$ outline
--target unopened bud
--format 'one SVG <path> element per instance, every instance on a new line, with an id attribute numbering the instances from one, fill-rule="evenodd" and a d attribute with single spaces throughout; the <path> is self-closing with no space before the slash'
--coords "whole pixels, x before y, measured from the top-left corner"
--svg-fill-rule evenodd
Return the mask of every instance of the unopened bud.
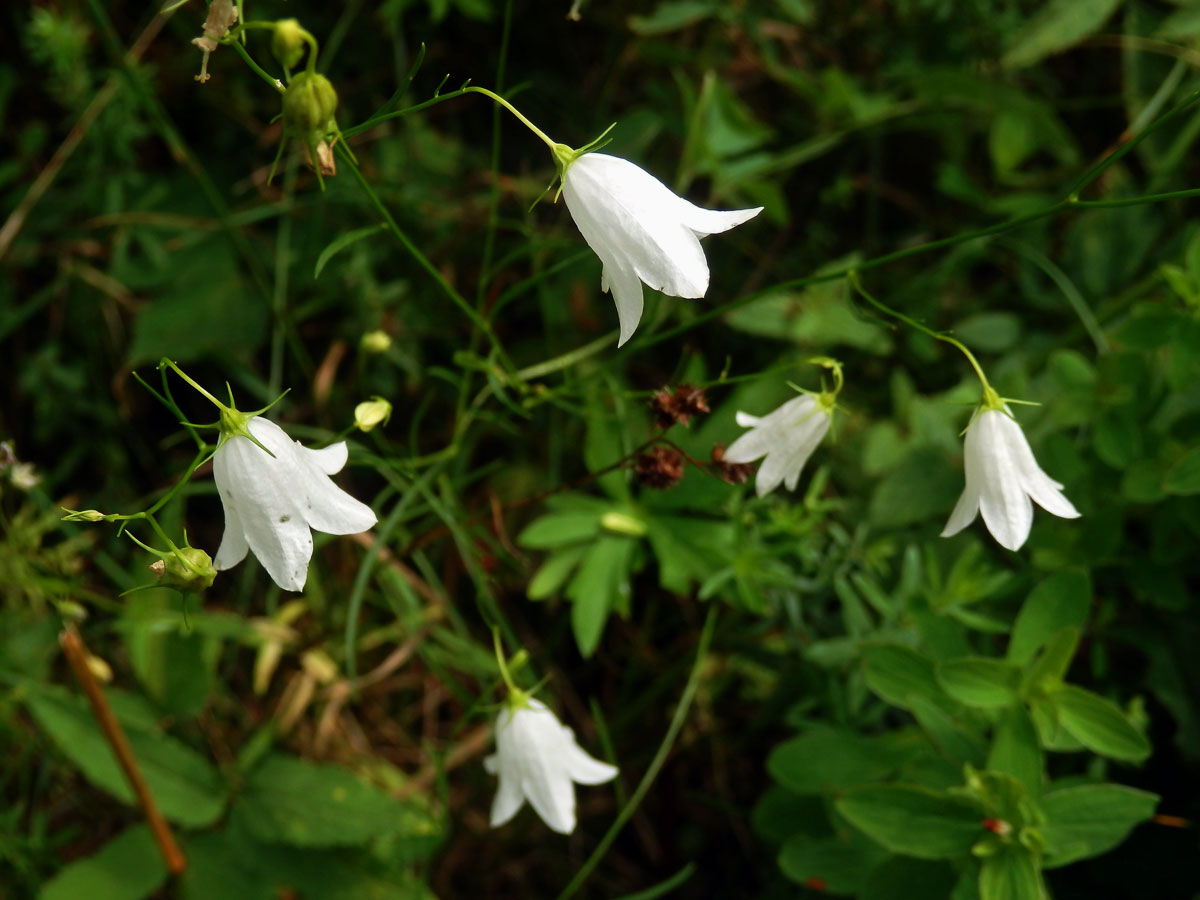
<path id="1" fill-rule="evenodd" d="M 626 513 L 614 511 L 606 512 L 601 518 L 600 523 L 603 529 L 610 532 L 635 537 L 643 537 L 647 531 L 645 522 Z"/>
<path id="2" fill-rule="evenodd" d="M 360 341 L 360 346 L 363 351 L 367 353 L 377 354 L 385 352 L 390 348 L 392 341 L 391 337 L 385 332 L 381 330 L 374 330 L 363 335 Z"/>
<path id="3" fill-rule="evenodd" d="M 362 402 L 357 405 L 354 412 L 355 426 L 363 432 L 368 432 L 378 425 L 388 423 L 393 408 L 389 401 L 381 397 L 375 396 L 371 400 Z"/>
<path id="4" fill-rule="evenodd" d="M 96 522 L 106 520 L 106 515 L 97 510 L 93 509 L 79 511 L 63 508 L 67 515 L 63 516 L 63 521 L 77 521 Z"/>
<path id="5" fill-rule="evenodd" d="M 295 17 L 275 21 L 271 45 L 272 53 L 285 69 L 290 70 L 294 68 L 303 56 L 306 48 L 306 39 L 307 33 Z"/>
<path id="6" fill-rule="evenodd" d="M 337 94 L 329 80 L 319 73 L 305 71 L 298 74 L 293 78 L 283 97 L 283 123 L 286 131 L 308 142 L 317 143 L 333 126 L 333 118 L 338 102 Z"/>
<path id="7" fill-rule="evenodd" d="M 89 653 L 86 660 L 87 666 L 96 679 L 104 683 L 110 683 L 113 677 L 113 673 L 109 664 L 102 658 Z"/>
<path id="8" fill-rule="evenodd" d="M 161 586 L 174 588 L 185 593 L 198 592 L 211 587 L 216 574 L 211 558 L 206 552 L 197 548 L 184 547 L 151 564 L 149 568 L 157 577 Z"/>
<path id="9" fill-rule="evenodd" d="M 320 650 L 311 650 L 304 653 L 301 657 L 301 663 L 304 670 L 318 682 L 322 684 L 327 684 L 331 682 L 337 677 L 338 671 L 337 664 L 324 652 Z"/>

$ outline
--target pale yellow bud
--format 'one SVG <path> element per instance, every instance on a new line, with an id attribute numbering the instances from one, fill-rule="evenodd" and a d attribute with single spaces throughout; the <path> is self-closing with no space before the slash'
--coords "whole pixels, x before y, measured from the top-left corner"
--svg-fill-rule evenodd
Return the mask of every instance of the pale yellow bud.
<path id="1" fill-rule="evenodd" d="M 388 423 L 392 410 L 392 405 L 386 399 L 376 396 L 370 400 L 359 403 L 355 408 L 354 414 L 355 420 L 355 426 L 364 432 L 368 432 L 378 425 Z"/>

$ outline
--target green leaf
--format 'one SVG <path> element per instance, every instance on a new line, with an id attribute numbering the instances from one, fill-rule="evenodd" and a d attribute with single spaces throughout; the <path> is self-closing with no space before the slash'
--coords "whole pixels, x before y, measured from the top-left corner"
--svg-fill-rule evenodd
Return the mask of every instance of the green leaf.
<path id="1" fill-rule="evenodd" d="M 924 446 L 913 450 L 903 462 L 889 473 L 878 485 L 870 501 L 869 515 L 872 522 L 882 528 L 895 528 L 945 516 L 946 509 L 952 508 L 962 490 L 962 476 L 946 465 L 944 452 L 936 447 Z"/>
<path id="2" fill-rule="evenodd" d="M 1022 783 L 1033 797 L 1040 793 L 1044 770 L 1044 760 L 1037 733 L 1030 715 L 1023 706 L 1016 705 L 1001 711 L 994 730 L 992 746 L 987 761 L 987 769 L 1010 775 Z"/>
<path id="3" fill-rule="evenodd" d="M 315 763 L 289 756 L 271 755 L 250 773 L 244 791 L 233 811 L 234 820 L 258 840 L 307 847 L 359 846 L 375 838 L 396 834 L 433 843 L 440 837 L 438 826 L 432 816 L 415 803 L 397 800 L 383 790 L 363 781 L 341 766 Z"/>
<path id="4" fill-rule="evenodd" d="M 812 794 L 832 792 L 885 778 L 914 756 L 920 749 L 914 742 L 898 739 L 897 735 L 865 736 L 831 729 L 811 732 L 788 740 L 774 749 L 768 758 L 767 769 L 779 783 L 799 794 Z"/>
<path id="5" fill-rule="evenodd" d="M 936 672 L 938 683 L 951 697 L 966 705 L 985 708 L 1006 706 L 1017 702 L 1021 671 L 1016 667 L 999 660 L 976 657 L 969 657 L 944 661 L 938 665 Z"/>
<path id="6" fill-rule="evenodd" d="M 1082 859 L 1099 855 L 1120 844 L 1135 825 L 1151 818 L 1160 798 L 1154 794 L 1115 784 L 1092 784 L 1051 790 L 1042 797 L 1040 808 L 1046 820 L 1039 828 L 1044 842 L 1047 867 L 1057 867 Z"/>
<path id="7" fill-rule="evenodd" d="M 853 833 L 848 840 L 830 839 L 814 839 L 806 835 L 796 835 L 784 843 L 778 858 L 780 869 L 791 880 L 804 885 L 815 886 L 820 885 L 822 890 L 838 894 L 856 893 L 870 873 L 887 855 L 885 850 Z"/>
<path id="8" fill-rule="evenodd" d="M 609 614 L 619 606 L 627 605 L 630 593 L 631 564 L 636 541 L 628 537 L 617 535 L 603 535 L 593 544 L 567 588 L 567 596 L 572 600 L 571 619 L 573 631 L 581 654 L 587 658 L 595 651 Z"/>
<path id="9" fill-rule="evenodd" d="M 1072 626 L 1060 629 L 1046 645 L 1037 659 L 1028 669 L 1023 679 L 1021 690 L 1022 696 L 1026 698 L 1053 690 L 1060 686 L 1077 649 L 1080 636 L 1079 628 Z"/>
<path id="10" fill-rule="evenodd" d="M 666 0 L 659 4 L 653 13 L 647 16 L 633 15 L 629 17 L 628 24 L 631 31 L 641 36 L 651 36 L 669 34 L 701 21 L 715 14 L 720 9 L 720 4 L 714 0 Z"/>
<path id="11" fill-rule="evenodd" d="M 517 537 L 517 544 L 532 549 L 553 549 L 592 539 L 600 532 L 600 515 L 590 512 L 577 513 L 553 513 L 542 516 L 525 528 Z"/>
<path id="12" fill-rule="evenodd" d="M 984 858 L 979 878 L 979 890 L 980 900 L 1044 900 L 1048 897 L 1034 856 L 1028 849 L 1019 845 L 1003 846 L 997 853 Z"/>
<path id="13" fill-rule="evenodd" d="M 1178 495 L 1189 496 L 1200 493 L 1200 447 L 1196 447 L 1187 452 L 1168 469 L 1163 479 L 1163 489 L 1168 493 Z"/>
<path id="14" fill-rule="evenodd" d="M 836 808 L 847 820 L 889 850 L 904 855 L 927 859 L 951 859 L 967 855 L 975 842 L 986 833 L 982 826 L 982 814 L 974 804 L 945 794 L 914 786 L 898 785 L 867 786 L 848 791 L 836 801 Z"/>
<path id="15" fill-rule="evenodd" d="M 128 828 L 102 846 L 96 853 L 68 864 L 53 878 L 42 886 L 38 894 L 39 900 L 143 900 L 159 888 L 166 880 L 168 875 L 163 858 L 147 825 L 138 824 Z"/>
<path id="16" fill-rule="evenodd" d="M 922 728 L 939 751 L 958 765 L 969 763 L 976 766 L 982 765 L 986 752 L 986 746 L 979 736 L 960 727 L 941 705 L 919 695 L 909 695 L 908 706 Z"/>
<path id="17" fill-rule="evenodd" d="M 1145 736 L 1137 730 L 1121 710 L 1105 698 L 1076 686 L 1064 685 L 1050 695 L 1050 699 L 1056 710 L 1062 727 L 1087 748 L 1103 756 L 1130 762 L 1140 762 L 1150 754 L 1152 748 Z"/>
<path id="18" fill-rule="evenodd" d="M 910 695 L 941 701 L 943 695 L 935 675 L 934 662 L 911 648 L 897 644 L 875 644 L 864 647 L 862 651 L 866 682 L 869 688 L 886 701 L 900 707 L 908 707 Z"/>
<path id="19" fill-rule="evenodd" d="M 224 808 L 223 786 L 216 772 L 204 758 L 182 743 L 150 727 L 143 721 L 131 721 L 121 716 L 121 705 L 114 703 L 114 708 L 124 728 L 134 755 L 150 790 L 165 817 L 187 827 L 204 827 L 218 819 Z M 136 805 L 134 794 L 85 701 L 57 688 L 37 688 L 30 691 L 24 702 L 33 718 L 91 783 L 129 805 Z"/>
<path id="20" fill-rule="evenodd" d="M 531 600 L 543 600 L 557 593 L 588 550 L 586 544 L 574 547 L 569 547 L 556 551 L 549 556 L 535 574 L 528 585 L 527 594 Z"/>
<path id="21" fill-rule="evenodd" d="M 388 225 L 381 223 L 346 232 L 340 235 L 328 244 L 320 253 L 315 264 L 313 276 L 315 280 L 319 277 L 323 269 L 332 257 L 343 249 L 369 236 L 387 231 Z"/>
<path id="22" fill-rule="evenodd" d="M 659 566 L 659 582 L 664 589 L 676 593 L 686 593 L 694 583 L 705 581 L 727 563 L 727 548 L 735 546 L 735 532 L 731 523 L 710 521 L 693 517 L 656 514 L 647 519 L 647 537 Z"/>
<path id="23" fill-rule="evenodd" d="M 1085 572 L 1061 571 L 1048 577 L 1035 586 L 1026 599 L 1014 624 L 1007 652 L 1007 660 L 1023 666 L 1054 635 L 1067 626 L 1082 627 L 1086 621 L 1091 601 L 1091 589 L 1090 580 Z"/>
<path id="24" fill-rule="evenodd" d="M 1015 37 L 1001 60 L 1001 65 L 1006 68 L 1016 68 L 1030 66 L 1048 56 L 1070 47 L 1101 28 L 1109 17 L 1121 5 L 1121 0 L 1050 0 L 1044 3 Z"/>
<path id="25" fill-rule="evenodd" d="M 953 329 L 955 336 L 964 341 L 968 346 L 992 352 L 1001 352 L 1015 345 L 1020 335 L 1020 319 L 1016 314 L 1005 312 L 984 312 L 972 316 L 959 322 Z"/>

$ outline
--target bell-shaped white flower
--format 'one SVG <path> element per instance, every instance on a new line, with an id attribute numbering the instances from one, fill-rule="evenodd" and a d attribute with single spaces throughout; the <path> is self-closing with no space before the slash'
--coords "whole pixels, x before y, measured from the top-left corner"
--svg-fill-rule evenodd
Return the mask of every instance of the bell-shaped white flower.
<path id="1" fill-rule="evenodd" d="M 736 415 L 737 425 L 752 429 L 738 438 L 724 452 L 723 461 L 731 463 L 748 463 L 766 456 L 756 475 L 755 486 L 758 497 L 764 496 L 783 482 L 789 491 L 795 489 L 803 467 L 830 427 L 835 402 L 833 393 L 811 394 L 805 393 L 788 401 L 761 419 L 739 411 Z"/>
<path id="2" fill-rule="evenodd" d="M 965 488 L 941 534 L 946 538 L 960 532 L 981 513 L 987 528 L 1000 544 L 1010 550 L 1018 550 L 1028 538 L 1032 522 L 1032 500 L 1054 515 L 1065 518 L 1077 518 L 1080 514 L 1062 493 L 1063 485 L 1048 477 L 1038 465 L 1020 426 L 1013 418 L 1008 407 L 987 388 L 984 403 L 976 411 L 967 429 L 965 439 Z"/>
<path id="3" fill-rule="evenodd" d="M 485 770 L 500 777 L 491 811 L 490 824 L 494 827 L 507 823 L 527 800 L 550 828 L 562 834 L 572 833 L 576 824 L 574 784 L 597 785 L 613 779 L 619 773 L 616 767 L 595 759 L 580 748 L 571 729 L 561 724 L 555 715 L 539 700 L 519 694 L 499 713 L 495 727 L 497 752 L 484 759 Z"/>
<path id="4" fill-rule="evenodd" d="M 226 434 L 213 459 L 214 478 L 225 513 L 225 532 L 213 563 L 217 570 L 226 570 L 240 563 L 250 549 L 281 589 L 302 591 L 314 546 L 310 529 L 332 534 L 351 534 L 368 530 L 378 522 L 372 509 L 344 492 L 329 477 L 344 468 L 349 453 L 345 441 L 314 451 L 291 439 L 278 425 L 260 416 L 252 416 L 243 425 L 254 440 L 242 433 Z"/>
<path id="5" fill-rule="evenodd" d="M 619 346 L 630 340 L 643 312 L 642 284 L 680 298 L 704 297 L 709 283 L 709 268 L 698 238 L 730 229 L 757 215 L 763 207 L 729 211 L 706 210 L 678 196 L 658 179 L 628 160 L 596 152 L 579 153 L 559 144 L 556 153 L 562 172 L 562 192 L 571 215 L 585 240 L 602 261 L 602 290 L 611 292 L 616 304 L 620 327 Z"/>

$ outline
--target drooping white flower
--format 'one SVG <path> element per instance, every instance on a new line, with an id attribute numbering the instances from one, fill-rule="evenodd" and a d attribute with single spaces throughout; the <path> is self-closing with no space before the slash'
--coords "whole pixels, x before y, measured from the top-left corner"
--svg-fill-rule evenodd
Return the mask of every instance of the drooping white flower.
<path id="1" fill-rule="evenodd" d="M 724 453 L 724 462 L 745 464 L 766 456 L 756 475 L 755 485 L 757 496 L 763 497 L 783 482 L 789 490 L 794 490 L 803 467 L 830 427 L 834 405 L 833 395 L 805 393 L 786 402 L 767 416 L 760 418 L 739 411 L 736 415 L 737 424 L 751 430 L 737 438 Z"/>
<path id="2" fill-rule="evenodd" d="M 344 441 L 314 451 L 291 439 L 278 425 L 260 416 L 253 416 L 244 425 L 262 447 L 243 434 L 230 434 L 223 440 L 213 458 L 214 479 L 225 511 L 225 532 L 213 564 L 218 571 L 234 567 L 251 550 L 275 582 L 284 590 L 302 591 L 314 545 L 310 529 L 338 535 L 364 532 L 376 524 L 377 518 L 371 508 L 350 496 L 329 478 L 342 469 L 348 458 L 348 448 Z"/>
<path id="3" fill-rule="evenodd" d="M 643 310 L 642 282 L 669 295 L 686 298 L 703 298 L 709 284 L 709 268 L 698 238 L 730 229 L 757 215 L 763 207 L 724 211 L 702 209 L 673 193 L 664 183 L 630 161 L 602 153 L 588 152 L 559 161 L 563 168 L 562 185 L 567 206 L 582 236 L 603 263 L 601 289 L 612 292 L 621 326 L 618 347 L 630 339 L 639 321 Z"/>
<path id="4" fill-rule="evenodd" d="M 1018 550 L 1028 538 L 1033 516 L 1031 498 L 1050 513 L 1063 518 L 1077 518 L 1080 514 L 1062 493 L 1063 485 L 1048 477 L 1038 465 L 1020 426 L 1012 417 L 1007 405 L 993 406 L 986 401 L 978 408 L 967 429 L 965 440 L 965 488 L 941 534 L 946 538 L 960 532 L 981 513 L 987 528 L 1000 544 L 1010 550 Z"/>
<path id="5" fill-rule="evenodd" d="M 516 706 L 508 706 L 499 713 L 495 727 L 497 752 L 484 759 L 485 770 L 500 777 L 491 811 L 490 824 L 495 827 L 510 821 L 527 799 L 549 828 L 564 834 L 572 833 L 576 824 L 574 784 L 596 785 L 609 781 L 617 775 L 618 768 L 595 759 L 580 748 L 571 729 L 561 724 L 554 714 L 539 700 L 522 696 Z"/>

